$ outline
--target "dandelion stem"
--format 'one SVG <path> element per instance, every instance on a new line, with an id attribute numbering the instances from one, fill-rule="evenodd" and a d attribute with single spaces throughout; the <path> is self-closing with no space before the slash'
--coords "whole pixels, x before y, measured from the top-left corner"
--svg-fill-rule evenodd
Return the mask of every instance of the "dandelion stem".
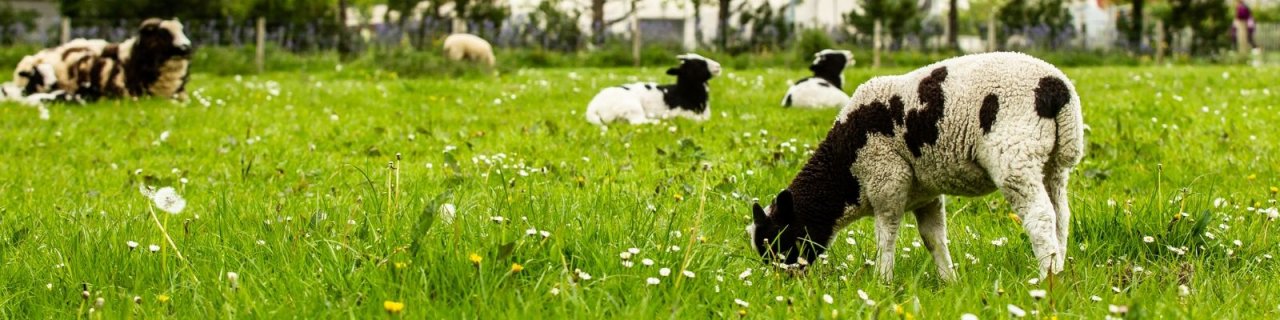
<path id="1" fill-rule="evenodd" d="M 701 181 L 699 207 L 695 215 L 694 223 L 689 233 L 689 240 L 685 252 L 681 267 L 677 272 L 682 273 L 687 270 L 690 263 L 697 239 L 700 237 L 702 219 L 705 210 L 707 185 L 706 180 L 708 170 L 703 170 Z M 684 277 L 676 276 L 674 286 L 675 288 L 679 288 Z"/>
<path id="2" fill-rule="evenodd" d="M 183 262 L 196 284 L 200 283 L 194 272 L 191 268 L 190 262 L 184 257 L 167 231 L 165 226 L 158 218 L 153 207 L 148 206 L 149 211 L 151 216 L 169 245 L 174 251 L 177 257 Z"/>

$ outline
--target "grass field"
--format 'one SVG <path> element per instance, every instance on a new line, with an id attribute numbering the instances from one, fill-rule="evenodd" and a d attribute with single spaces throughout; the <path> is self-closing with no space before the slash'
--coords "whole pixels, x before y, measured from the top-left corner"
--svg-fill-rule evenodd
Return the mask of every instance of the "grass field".
<path id="1" fill-rule="evenodd" d="M 390 313 L 408 318 L 797 318 L 862 318 L 955 319 L 968 312 L 983 318 L 1011 318 L 1010 304 L 1026 311 L 1028 317 L 1097 319 L 1126 306 L 1128 318 L 1280 318 L 1280 228 L 1266 216 L 1280 186 L 1276 70 L 1235 67 L 1067 68 L 1081 95 L 1087 124 L 1087 157 L 1073 174 L 1071 200 L 1074 211 L 1068 270 L 1052 281 L 1037 281 L 1029 243 L 1000 195 L 949 199 L 951 247 L 960 281 L 941 284 L 914 228 L 903 229 L 894 284 L 883 285 L 864 262 L 875 258 L 870 221 L 858 221 L 834 241 L 829 258 L 798 277 L 766 268 L 748 245 L 745 232 L 752 197 L 767 202 L 793 178 L 838 111 L 787 110 L 777 106 L 787 80 L 805 75 L 797 70 L 731 70 L 711 82 L 713 119 L 704 123 L 679 120 L 655 126 L 614 126 L 605 131 L 587 124 L 581 115 L 589 98 L 601 87 L 637 80 L 666 80 L 659 69 L 521 70 L 495 78 L 407 79 L 355 70 L 247 76 L 193 75 L 189 104 L 152 100 L 51 106 L 50 119 L 41 121 L 34 108 L 0 105 L 0 304 L 0 318 L 381 317 Z M 140 192 L 140 184 L 174 188 L 187 202 L 180 214 L 165 213 Z M 859 70 L 848 73 L 850 84 L 905 70 Z M 1036 288 L 1049 291 L 1043 300 L 1028 294 Z M 639 249 L 626 263 L 620 256 L 631 248 Z"/>

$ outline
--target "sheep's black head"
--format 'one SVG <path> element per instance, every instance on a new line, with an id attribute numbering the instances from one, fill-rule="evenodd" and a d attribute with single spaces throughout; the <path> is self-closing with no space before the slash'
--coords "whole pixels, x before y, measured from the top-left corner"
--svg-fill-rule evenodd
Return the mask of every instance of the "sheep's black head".
<path id="1" fill-rule="evenodd" d="M 815 54 L 815 59 L 809 68 L 817 74 L 839 74 L 848 66 L 854 64 L 853 56 L 851 52 L 846 50 L 839 50 L 825 49 Z"/>
<path id="2" fill-rule="evenodd" d="M 823 249 L 822 246 L 817 245 L 808 238 L 803 225 L 795 223 L 795 208 L 792 195 L 789 190 L 783 190 L 768 208 L 763 208 L 757 203 L 753 204 L 753 223 L 746 228 L 751 238 L 752 244 L 765 263 L 782 263 L 790 265 L 799 264 L 803 266 L 816 259 Z"/>
<path id="3" fill-rule="evenodd" d="M 193 50 L 191 40 L 185 35 L 182 23 L 176 19 L 170 20 L 164 20 L 156 18 L 151 18 L 143 22 L 140 26 L 137 45 L 133 50 L 137 53 L 144 51 L 155 54 L 161 60 L 166 60 L 173 57 L 189 57 Z"/>
<path id="4" fill-rule="evenodd" d="M 672 75 L 677 77 L 679 81 L 705 82 L 720 74 L 721 68 L 720 63 L 693 53 L 676 56 L 682 62 L 679 66 L 671 68 L 667 71 L 667 75 Z"/>

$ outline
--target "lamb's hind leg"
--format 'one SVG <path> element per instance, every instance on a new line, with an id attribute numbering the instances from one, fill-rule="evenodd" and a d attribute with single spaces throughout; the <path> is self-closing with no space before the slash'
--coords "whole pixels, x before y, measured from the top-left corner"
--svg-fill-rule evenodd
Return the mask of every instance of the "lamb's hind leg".
<path id="1" fill-rule="evenodd" d="M 1055 261 L 1060 260 L 1057 217 L 1043 182 L 1043 174 L 1039 167 L 1033 169 L 1025 168 L 1007 168 L 999 179 L 1000 189 L 1014 210 L 1019 216 L 1033 248 L 1033 252 L 1038 263 L 1041 279 L 1052 273 L 1056 274 L 1061 271 L 1063 266 Z"/>
<path id="2" fill-rule="evenodd" d="M 939 277 L 945 282 L 953 282 L 956 278 L 948 248 L 947 239 L 945 202 L 944 197 L 940 196 L 937 199 L 913 211 L 919 225 L 919 232 L 926 248 L 930 251 L 938 270 Z"/>
<path id="3" fill-rule="evenodd" d="M 1050 169 L 1047 173 L 1045 181 L 1045 185 L 1056 214 L 1056 232 L 1059 248 L 1058 252 L 1055 258 L 1055 264 L 1065 267 L 1065 260 L 1067 255 L 1069 231 L 1071 215 L 1068 203 L 1067 186 L 1070 169 Z"/>

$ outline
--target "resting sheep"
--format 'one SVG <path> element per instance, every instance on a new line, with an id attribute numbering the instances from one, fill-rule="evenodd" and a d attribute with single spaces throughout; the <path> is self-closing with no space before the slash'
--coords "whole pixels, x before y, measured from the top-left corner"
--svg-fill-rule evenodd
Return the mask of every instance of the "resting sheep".
<path id="1" fill-rule="evenodd" d="M 86 50 L 68 51 L 64 56 L 66 61 L 65 78 L 71 83 L 67 89 L 68 95 L 91 101 L 103 97 L 137 97 L 150 95 L 185 100 L 185 87 L 189 74 L 190 56 L 192 52 L 192 41 L 185 35 L 182 24 L 177 20 L 164 20 L 154 18 L 143 21 L 137 35 L 117 44 L 109 44 L 99 47 L 96 39 Z"/>
<path id="2" fill-rule="evenodd" d="M 650 83 L 637 83 L 602 89 L 589 103 L 586 113 L 587 120 L 594 124 L 603 125 L 622 118 L 633 124 L 652 123 L 659 119 L 664 119 L 675 116 L 681 116 L 700 121 L 710 118 L 708 80 L 718 75 L 721 70 L 719 63 L 696 54 L 688 53 L 677 57 L 682 63 L 678 66 L 670 69 L 665 73 L 677 77 L 675 84 L 661 85 Z"/>
<path id="3" fill-rule="evenodd" d="M 481 62 L 491 67 L 495 65 L 496 61 L 492 47 L 489 42 L 477 36 L 463 33 L 458 33 L 446 37 L 443 44 L 443 49 L 447 57 L 452 60 L 459 61 L 466 59 Z"/>
<path id="4" fill-rule="evenodd" d="M 809 68 L 814 75 L 797 81 L 790 87 L 782 102 L 783 107 L 819 108 L 832 107 L 842 107 L 848 102 L 849 97 L 843 90 L 844 77 L 843 72 L 846 67 L 854 63 L 852 52 L 845 50 L 836 50 L 826 49 L 815 54 L 815 59 Z"/>
<path id="5" fill-rule="evenodd" d="M 36 93 L 50 92 L 55 89 L 58 82 L 58 79 L 54 65 L 55 62 L 48 59 L 52 55 L 42 52 L 35 55 L 29 55 L 24 57 L 15 68 L 14 75 L 13 86 L 19 88 L 23 95 L 28 95 Z"/>
<path id="6" fill-rule="evenodd" d="M 933 256 L 940 278 L 947 281 L 955 279 L 947 246 L 944 195 L 979 196 L 999 189 L 1021 220 L 1037 258 L 1041 277 L 1062 271 L 1066 257 L 1070 214 L 1067 195 L 1068 175 L 1083 155 L 1083 128 L 1080 101 L 1070 80 L 1054 66 L 1018 52 L 969 55 L 942 61 L 904 75 L 873 78 L 857 88 L 849 104 L 841 111 L 828 135 L 787 189 L 781 192 L 767 210 L 753 204 L 753 224 L 747 227 L 755 249 L 767 260 L 790 264 L 811 262 L 829 246 L 834 233 L 860 218 L 873 217 L 879 255 L 875 265 L 884 280 L 891 281 L 897 235 L 904 211 L 914 212 L 923 242 Z"/>

